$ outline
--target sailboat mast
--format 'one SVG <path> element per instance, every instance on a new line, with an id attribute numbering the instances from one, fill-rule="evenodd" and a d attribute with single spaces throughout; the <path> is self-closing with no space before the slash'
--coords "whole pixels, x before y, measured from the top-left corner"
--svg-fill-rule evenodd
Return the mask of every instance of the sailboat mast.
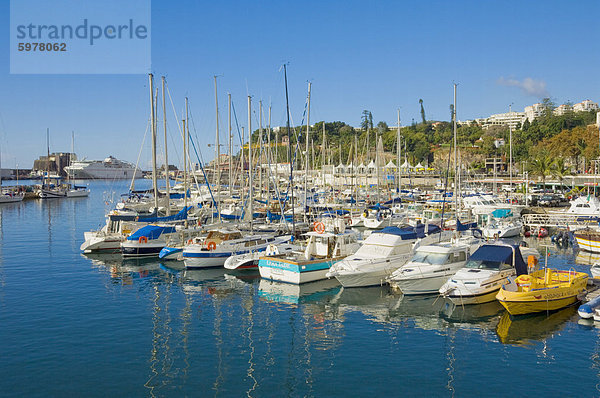
<path id="1" fill-rule="evenodd" d="M 455 180 L 454 189 L 455 209 L 456 217 L 458 217 L 458 173 L 459 167 L 458 169 L 457 148 L 457 128 L 456 113 L 457 105 L 456 107 L 457 99 L 457 85 L 458 84 L 454 83 L 454 103 L 453 118 L 454 154 L 454 158 Z"/>
<path id="2" fill-rule="evenodd" d="M 287 76 L 287 69 L 284 63 L 284 77 L 285 85 L 286 101 L 286 105 L 287 123 L 286 123 L 288 142 L 288 159 L 290 167 L 290 173 L 289 177 L 291 192 L 292 221 L 292 232 L 295 237 L 295 228 L 295 221 L 294 198 L 293 173 L 293 168 L 291 152 L 291 143 L 290 122 L 289 99 L 288 95 Z"/>
<path id="3" fill-rule="evenodd" d="M 151 106 L 151 121 L 152 143 L 152 178 L 154 198 L 154 206 L 157 211 L 158 208 L 158 191 L 156 169 L 157 165 L 156 158 L 156 123 L 155 108 L 154 95 L 153 74 L 149 73 L 149 79 Z"/>
<path id="4" fill-rule="evenodd" d="M 47 128 L 47 152 L 46 171 L 46 184 L 50 185 L 49 184 L 49 178 L 50 160 L 49 141 L 49 128 Z"/>
<path id="5" fill-rule="evenodd" d="M 377 201 L 379 204 L 380 200 L 380 169 L 379 171 L 380 165 L 380 156 L 379 158 L 381 136 L 377 132 L 376 134 L 376 158 L 375 160 L 377 184 Z"/>
<path id="6" fill-rule="evenodd" d="M 182 120 L 183 132 L 183 144 L 184 176 L 184 208 L 187 208 L 187 192 L 188 188 L 187 165 L 187 141 L 188 135 L 187 130 L 188 132 L 187 125 L 187 114 L 185 119 Z M 187 226 L 187 217 L 186 219 L 186 228 Z M 187 103 L 187 97 L 186 99 L 186 105 Z"/>
<path id="7" fill-rule="evenodd" d="M 322 153 L 322 167 L 321 171 L 322 177 L 322 183 L 323 189 L 325 186 L 325 165 L 326 160 L 325 156 L 326 146 L 326 140 L 325 125 L 325 121 L 323 121 L 323 130 L 322 137 L 323 139 L 321 155 Z"/>
<path id="8" fill-rule="evenodd" d="M 311 88 L 312 83 L 310 81 L 308 84 L 308 95 L 307 112 L 306 133 L 305 142 L 306 140 L 305 147 L 305 168 L 304 201 L 304 205 L 306 209 L 307 203 L 308 177 L 309 169 L 309 146 L 310 112 Z M 305 210 L 304 213 L 304 221 L 307 222 L 307 215 Z"/>
<path id="9" fill-rule="evenodd" d="M 221 172 L 220 161 L 220 154 L 219 131 L 219 118 L 218 105 L 217 82 L 217 77 L 215 74 L 214 78 L 215 94 L 216 118 L 216 158 L 215 162 L 216 172 L 216 180 L 217 202 L 217 207 L 219 222 L 221 221 L 220 200 L 220 176 Z"/>
<path id="10" fill-rule="evenodd" d="M 259 195 L 258 193 L 259 198 L 262 198 L 262 194 L 263 184 L 262 176 L 263 154 L 263 139 L 262 120 L 263 116 L 262 105 L 262 99 L 259 102 L 259 122 L 258 153 L 258 157 L 257 162 L 259 169 Z"/>
<path id="11" fill-rule="evenodd" d="M 251 116 L 251 96 L 248 96 L 248 120 L 249 142 L 249 187 L 248 208 L 247 210 L 249 213 L 250 230 L 252 231 L 253 201 L 253 174 L 252 151 L 252 139 Z"/>
<path id="12" fill-rule="evenodd" d="M 400 198 L 401 194 L 401 168 L 400 170 L 401 162 L 401 143 L 400 122 L 400 109 L 398 109 L 397 114 L 397 160 L 398 190 L 398 195 Z"/>
<path id="13" fill-rule="evenodd" d="M 228 93 L 228 120 L 229 142 L 228 148 L 229 156 L 229 162 L 228 179 L 229 191 L 231 197 L 233 194 L 233 187 L 232 164 L 232 130 L 231 107 L 231 95 L 232 94 Z"/>
<path id="14" fill-rule="evenodd" d="M 167 134 L 167 128 L 166 109 L 165 86 L 165 78 L 166 77 L 162 76 L 162 97 L 163 117 L 164 139 L 164 156 L 166 190 L 166 215 L 168 216 L 171 214 L 170 209 L 170 193 L 169 168 L 168 157 Z"/>
<path id="15" fill-rule="evenodd" d="M 267 197 L 266 199 L 268 204 L 270 195 L 271 177 L 272 152 L 271 141 L 271 105 L 269 105 L 268 116 L 268 132 L 267 141 L 268 147 L 268 161 L 267 178 L 266 193 Z"/>

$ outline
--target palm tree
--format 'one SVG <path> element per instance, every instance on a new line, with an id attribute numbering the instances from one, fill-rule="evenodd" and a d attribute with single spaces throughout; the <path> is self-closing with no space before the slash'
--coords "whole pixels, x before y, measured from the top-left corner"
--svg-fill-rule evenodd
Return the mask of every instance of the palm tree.
<path id="1" fill-rule="evenodd" d="M 550 174 L 552 167 L 553 162 L 548 153 L 544 151 L 540 151 L 530 164 L 530 171 L 535 175 L 540 177 L 545 188 L 546 176 Z"/>
<path id="2" fill-rule="evenodd" d="M 555 159 L 554 163 L 551 165 L 551 169 L 550 171 L 553 177 L 557 178 L 561 184 L 561 186 L 563 185 L 563 181 L 565 176 L 570 173 L 570 167 L 565 166 L 565 162 L 563 157 L 558 157 L 560 158 Z"/>

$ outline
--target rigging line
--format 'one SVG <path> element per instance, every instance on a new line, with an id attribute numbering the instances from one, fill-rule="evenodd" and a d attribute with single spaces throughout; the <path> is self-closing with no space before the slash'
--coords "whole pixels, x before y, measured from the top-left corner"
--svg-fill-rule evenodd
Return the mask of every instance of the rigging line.
<path id="1" fill-rule="evenodd" d="M 202 155 L 201 148 L 199 156 L 195 145 L 193 137 L 188 141 L 191 143 L 201 167 L 204 162 Z M 191 109 L 191 104 L 190 106 L 188 100 L 189 109 L 190 107 L 189 115 L 192 120 L 193 129 L 197 140 L 197 133 Z M 195 171 L 192 171 L 191 173 L 193 177 L 196 184 L 196 188 L 200 191 L 199 183 Z M 194 170 L 192 162 L 191 155 L 188 160 L 189 169 Z M 202 169 L 207 185 L 209 184 L 203 169 Z M 212 198 L 212 192 L 211 195 Z M 189 132 L 189 127 L 188 130 Z M 213 200 L 214 202 L 214 197 Z"/>
<path id="2" fill-rule="evenodd" d="M 166 87 L 173 113 L 174 114 L 177 127 L 177 128 L 180 133 L 182 139 L 184 139 L 184 135 L 182 131 L 182 126 L 180 125 L 178 116 L 176 111 L 174 105 L 173 99 L 172 99 L 168 84 L 169 83 L 165 82 Z"/>
<path id="3" fill-rule="evenodd" d="M 149 127 L 151 120 L 150 122 L 150 117 L 149 117 L 143 138 L 138 155 L 136 162 L 135 168 L 130 186 L 129 190 L 132 191 L 133 189 L 136 173 L 139 163 L 142 151 L 143 150 L 145 141 Z"/>

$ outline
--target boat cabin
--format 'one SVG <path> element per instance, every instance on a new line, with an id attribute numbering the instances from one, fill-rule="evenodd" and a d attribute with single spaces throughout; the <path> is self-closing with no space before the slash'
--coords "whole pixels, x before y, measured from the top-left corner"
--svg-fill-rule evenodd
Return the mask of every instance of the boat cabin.
<path id="1" fill-rule="evenodd" d="M 353 253 L 350 252 L 354 250 L 357 244 L 357 235 L 353 232 L 346 232 L 341 234 L 310 232 L 306 234 L 309 238 L 305 251 L 305 259 L 320 258 L 332 258 L 346 256 Z"/>

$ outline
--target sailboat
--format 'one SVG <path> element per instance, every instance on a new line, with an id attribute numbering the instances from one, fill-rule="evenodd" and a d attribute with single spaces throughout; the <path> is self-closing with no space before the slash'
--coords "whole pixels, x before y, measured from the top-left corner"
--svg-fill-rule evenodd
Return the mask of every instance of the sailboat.
<path id="1" fill-rule="evenodd" d="M 15 193 L 11 191 L 5 192 L 1 189 L 2 185 L 1 160 L 1 149 L 0 152 L 0 204 L 7 203 L 21 202 L 23 200 L 24 196 L 24 192 L 21 192 Z"/>
<path id="2" fill-rule="evenodd" d="M 67 188 L 60 183 L 61 177 L 54 177 L 56 183 L 51 183 L 50 171 L 49 168 L 50 162 L 49 139 L 49 129 L 47 129 L 47 147 L 46 172 L 42 186 L 38 192 L 38 196 L 43 199 L 55 198 L 59 198 L 66 197 Z"/>

